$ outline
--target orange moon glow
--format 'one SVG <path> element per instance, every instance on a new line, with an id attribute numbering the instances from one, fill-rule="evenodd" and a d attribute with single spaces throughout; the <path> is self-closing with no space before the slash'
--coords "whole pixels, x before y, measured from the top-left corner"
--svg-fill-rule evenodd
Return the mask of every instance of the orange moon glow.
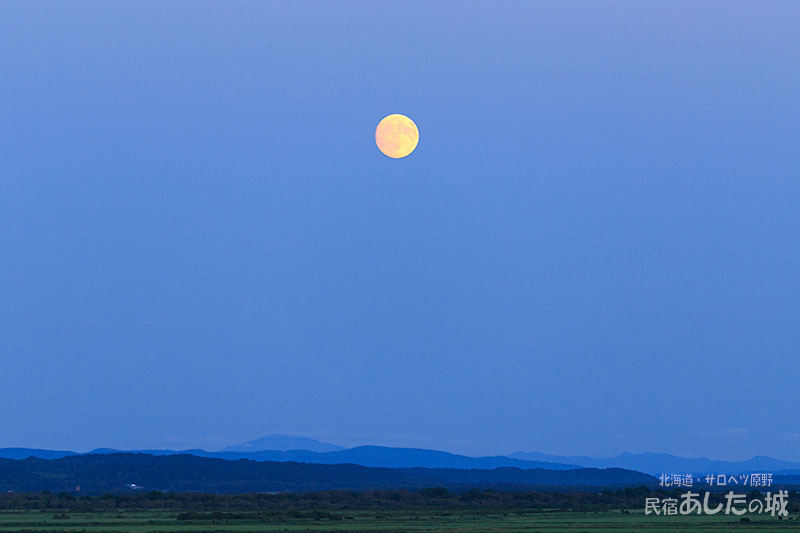
<path id="1" fill-rule="evenodd" d="M 392 114 L 383 118 L 379 123 L 376 129 L 375 136 L 376 143 L 380 151 L 387 156 L 393 158 L 397 159 L 405 157 L 412 153 L 417 146 L 419 139 L 419 133 L 416 124 L 407 116 L 400 114 Z"/>

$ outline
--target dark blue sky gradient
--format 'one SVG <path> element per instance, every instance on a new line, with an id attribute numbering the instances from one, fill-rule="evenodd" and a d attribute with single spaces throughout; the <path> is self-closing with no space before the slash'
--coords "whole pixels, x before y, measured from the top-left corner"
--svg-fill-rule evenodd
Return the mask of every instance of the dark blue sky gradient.
<path id="1" fill-rule="evenodd" d="M 98 447 L 219 447 L 273 432 L 293 432 L 347 445 L 365 443 L 433 447 L 474 454 L 531 451 L 584 454 L 653 451 L 736 459 L 761 453 L 800 461 L 800 421 L 791 412 L 800 402 L 800 8 L 798 2 L 323 2 L 2 2 L 0 15 L 0 445 L 79 449 Z M 374 126 L 389 113 L 407 113 L 421 129 L 419 149 L 403 161 L 386 158 L 374 147 Z"/>

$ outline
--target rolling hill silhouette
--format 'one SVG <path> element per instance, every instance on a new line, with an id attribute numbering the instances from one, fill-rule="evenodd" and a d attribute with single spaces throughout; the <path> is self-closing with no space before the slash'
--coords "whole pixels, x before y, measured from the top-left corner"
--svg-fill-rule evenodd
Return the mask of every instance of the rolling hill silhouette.
<path id="1" fill-rule="evenodd" d="M 382 446 L 361 446 L 346 448 L 309 438 L 273 434 L 238 445 L 229 446 L 220 451 L 211 452 L 201 449 L 179 450 L 122 450 L 107 448 L 99 448 L 83 454 L 78 452 L 24 448 L 0 448 L 0 458 L 23 459 L 30 457 L 45 459 L 56 459 L 76 455 L 97 455 L 121 453 L 143 453 L 158 456 L 185 454 L 234 461 L 244 459 L 255 461 L 288 462 L 335 465 L 346 464 L 384 468 L 414 468 L 490 469 L 508 467 L 526 470 L 535 469 L 564 470 L 587 468 L 619 468 L 638 471 L 651 475 L 685 473 L 698 475 L 707 474 L 771 473 L 785 475 L 800 474 L 800 463 L 784 461 L 761 455 L 744 461 L 720 461 L 707 458 L 687 458 L 666 454 L 645 453 L 641 454 L 624 453 L 610 458 L 596 458 L 584 456 L 563 456 L 529 452 L 518 452 L 505 456 L 471 457 L 442 451 L 414 448 L 401 448 Z"/>
<path id="2" fill-rule="evenodd" d="M 493 488 L 500 489 L 629 487 L 655 483 L 656 479 L 645 474 L 621 469 L 527 470 L 506 467 L 489 470 L 406 468 L 374 468 L 349 464 L 332 465 L 241 460 L 233 461 L 189 455 L 156 456 L 147 454 L 110 454 L 74 455 L 52 460 L 33 458 L 18 460 L 0 459 L 0 491 L 33 492 L 48 490 L 53 492 L 74 491 L 79 487 L 81 494 L 94 494 L 130 492 L 132 483 L 145 490 L 222 493 L 267 492 L 296 492 L 341 489 L 355 490 L 378 489 L 414 489 L 441 486 L 456 490 L 472 488 Z"/>

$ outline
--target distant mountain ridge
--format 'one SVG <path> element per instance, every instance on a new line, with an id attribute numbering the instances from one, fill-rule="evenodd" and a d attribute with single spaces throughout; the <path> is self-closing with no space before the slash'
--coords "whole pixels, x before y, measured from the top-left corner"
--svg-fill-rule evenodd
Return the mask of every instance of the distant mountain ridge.
<path id="1" fill-rule="evenodd" d="M 800 470 L 800 464 L 764 456 L 758 456 L 741 462 L 712 460 L 708 458 L 687 458 L 666 454 L 645 453 L 641 454 L 624 453 L 612 458 L 596 458 L 584 456 L 562 456 L 531 452 L 518 452 L 506 456 L 472 457 L 436 450 L 379 446 L 361 446 L 346 448 L 310 438 L 274 434 L 241 444 L 229 446 L 219 451 L 211 452 L 201 449 L 179 450 L 122 450 L 101 448 L 85 453 L 24 448 L 0 448 L 0 458 L 21 459 L 32 457 L 55 459 L 75 455 L 96 455 L 126 452 L 143 453 L 159 456 L 184 454 L 235 461 L 245 459 L 256 461 L 293 462 L 315 464 L 353 464 L 370 467 L 395 468 L 416 468 L 490 469 L 508 467 L 526 470 L 534 469 L 565 470 L 585 468 L 620 468 L 642 472 L 650 475 L 669 474 L 739 474 L 758 472 L 788 475 L 796 475 Z"/>
<path id="2" fill-rule="evenodd" d="M 0 458 L 11 459 L 24 459 L 30 457 L 34 457 L 44 459 L 57 459 L 68 456 L 75 455 L 79 455 L 79 453 L 70 451 L 61 451 L 41 449 L 11 447 L 7 448 L 0 448 Z"/>
<path id="3" fill-rule="evenodd" d="M 525 470 L 536 469 L 567 470 L 581 468 L 575 465 L 537 461 L 527 461 L 503 456 L 475 458 L 441 451 L 409 448 L 396 448 L 376 446 L 360 446 L 358 447 L 329 452 L 316 452 L 305 450 L 268 450 L 248 452 L 221 451 L 213 452 L 197 449 L 179 451 L 165 450 L 136 450 L 130 451 L 110 449 L 97 449 L 82 455 L 91 455 L 121 453 L 142 453 L 159 456 L 186 454 L 203 457 L 231 460 L 245 459 L 254 461 L 293 462 L 316 464 L 351 464 L 379 468 L 411 468 L 416 467 L 429 468 L 490 469 L 504 467 L 511 467 Z M 0 450 L 0 457 L 4 457 L 3 450 Z M 18 453 L 14 458 L 21 458 Z"/>
<path id="4" fill-rule="evenodd" d="M 220 451 L 212 452 L 200 449 L 178 450 L 154 449 L 132 450 L 121 450 L 109 448 L 99 448 L 85 453 L 19 448 L 0 449 L 0 458 L 19 459 L 30 457 L 53 459 L 74 455 L 95 455 L 121 453 L 143 453 L 158 456 L 185 454 L 203 457 L 232 460 L 246 459 L 256 461 L 294 462 L 314 464 L 353 464 L 370 467 L 395 468 L 411 468 L 416 467 L 429 468 L 490 469 L 502 467 L 512 467 L 526 470 L 539 468 L 555 470 L 577 469 L 577 465 L 545 461 L 530 461 L 503 456 L 485 457 L 470 457 L 442 451 L 411 448 L 397 448 L 381 446 L 361 446 L 347 448 L 309 438 L 274 434 L 238 445 L 228 446 Z"/>
<path id="5" fill-rule="evenodd" d="M 306 450 L 316 452 L 327 452 L 344 450 L 344 447 L 320 441 L 315 439 L 278 434 L 271 434 L 252 441 L 250 441 L 237 445 L 229 446 L 220 451 L 225 452 L 241 452 L 245 453 L 263 451 L 267 450 L 274 451 Z"/>
<path id="6" fill-rule="evenodd" d="M 248 457 L 255 460 L 284 461 L 291 461 L 321 464 L 355 464 L 371 467 L 404 468 L 420 467 L 429 468 L 489 469 L 504 467 L 511 467 L 523 469 L 533 469 L 540 468 L 558 470 L 576 469 L 576 465 L 539 461 L 530 461 L 500 456 L 474 458 L 442 451 L 410 448 L 397 448 L 377 446 L 358 446 L 358 447 L 331 452 L 319 453 L 300 450 L 251 452 Z M 223 456 L 216 454 L 215 456 L 233 459 L 230 455 Z"/>
<path id="7" fill-rule="evenodd" d="M 509 455 L 509 457 L 525 460 L 566 462 L 583 467 L 602 468 L 616 467 L 635 470 L 653 475 L 666 474 L 741 474 L 757 472 L 762 473 L 778 473 L 790 475 L 800 470 L 800 463 L 779 460 L 766 456 L 756 456 L 744 461 L 729 461 L 713 460 L 705 457 L 697 458 L 686 458 L 667 454 L 645 453 L 639 454 L 625 453 L 609 458 L 595 458 L 584 456 L 564 456 L 544 454 L 535 452 L 517 452 Z"/>
<path id="8" fill-rule="evenodd" d="M 494 488 L 502 490 L 629 487 L 655 484 L 657 479 L 645 474 L 621 469 L 533 470 L 506 468 L 483 470 L 408 468 L 374 468 L 348 464 L 329 465 L 288 462 L 258 462 L 246 460 L 233 461 L 189 455 L 158 456 L 146 454 L 121 453 L 77 455 L 51 460 L 32 458 L 20 460 L 0 459 L 0 491 L 29 492 L 49 491 L 54 492 L 75 492 L 79 489 L 81 494 L 96 494 L 130 492 L 138 489 L 164 491 L 222 493 L 267 492 L 297 492 L 342 489 L 353 490 L 382 489 L 416 489 L 441 486 L 457 490 L 476 488 Z"/>

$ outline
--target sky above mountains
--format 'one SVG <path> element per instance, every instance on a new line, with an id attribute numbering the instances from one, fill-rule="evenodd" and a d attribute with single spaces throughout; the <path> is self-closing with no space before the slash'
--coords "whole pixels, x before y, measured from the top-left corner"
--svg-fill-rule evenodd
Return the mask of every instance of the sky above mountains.
<path id="1" fill-rule="evenodd" d="M 740 459 L 759 454 L 800 461 L 800 426 L 789 410 L 800 402 L 800 283 L 800 149 L 799 4 L 728 2 L 566 3 L 557 2 L 449 3 L 294 2 L 50 3 L 5 2 L 0 5 L 0 364 L 0 445 L 83 450 L 95 448 L 219 448 L 269 432 L 291 432 L 341 444 L 412 446 L 488 455 L 524 450 L 566 455 L 612 455 L 624 451 Z M 389 113 L 408 114 L 420 129 L 419 147 L 405 160 L 389 160 L 374 147 L 374 127 Z"/>

